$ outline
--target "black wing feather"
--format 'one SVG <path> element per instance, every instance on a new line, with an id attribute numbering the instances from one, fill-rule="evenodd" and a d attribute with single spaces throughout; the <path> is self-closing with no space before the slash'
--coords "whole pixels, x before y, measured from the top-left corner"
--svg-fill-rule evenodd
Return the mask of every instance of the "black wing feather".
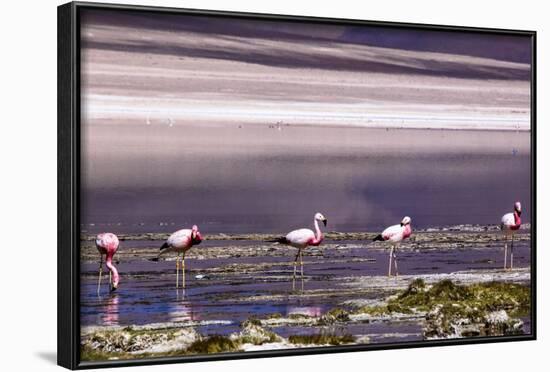
<path id="1" fill-rule="evenodd" d="M 383 234 L 380 234 L 376 236 L 373 240 L 374 241 L 384 241 L 384 239 L 382 235 Z"/>
<path id="2" fill-rule="evenodd" d="M 287 244 L 290 242 L 286 239 L 287 238 L 283 236 L 275 239 L 266 240 L 266 242 L 271 242 L 283 244 Z"/>

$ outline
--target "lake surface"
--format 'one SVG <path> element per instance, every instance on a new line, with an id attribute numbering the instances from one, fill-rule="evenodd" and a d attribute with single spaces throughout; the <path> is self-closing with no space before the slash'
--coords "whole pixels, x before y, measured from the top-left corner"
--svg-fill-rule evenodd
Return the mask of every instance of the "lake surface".
<path id="1" fill-rule="evenodd" d="M 100 124 L 84 128 L 83 137 L 81 224 L 83 232 L 170 232 L 197 223 L 203 233 L 284 233 L 294 228 L 311 226 L 314 212 L 322 212 L 329 220 L 328 231 L 374 231 L 399 222 L 405 214 L 412 217 L 414 228 L 458 224 L 498 224 L 502 215 L 511 210 L 515 200 L 522 200 L 524 213 L 523 222 L 530 222 L 530 132 L 515 131 L 379 129 L 264 125 L 200 126 L 135 125 L 127 123 L 123 125 Z"/>

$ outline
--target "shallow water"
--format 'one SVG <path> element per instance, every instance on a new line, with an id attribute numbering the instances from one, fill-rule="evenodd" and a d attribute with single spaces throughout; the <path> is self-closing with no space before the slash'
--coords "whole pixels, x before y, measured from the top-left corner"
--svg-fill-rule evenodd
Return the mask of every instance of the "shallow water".
<path id="1" fill-rule="evenodd" d="M 297 280 L 297 292 L 292 292 L 291 281 L 294 250 L 274 245 L 276 249 L 226 258 L 204 258 L 200 251 L 215 247 L 236 247 L 235 241 L 206 241 L 193 249 L 193 255 L 186 259 L 186 289 L 175 290 L 175 262 L 171 260 L 155 262 L 149 261 L 150 253 L 140 255 L 139 251 L 159 246 L 157 241 L 125 241 L 124 249 L 136 249 L 137 257 L 122 257 L 117 269 L 122 273 L 120 287 L 115 293 L 109 295 L 105 277 L 101 297 L 96 295 L 97 275 L 97 262 L 83 261 L 81 265 L 81 325 L 133 325 L 174 322 L 188 323 L 199 322 L 199 331 L 206 334 L 227 334 L 238 331 L 240 322 L 252 316 L 261 318 L 277 312 L 284 316 L 297 313 L 317 316 L 349 300 L 382 299 L 392 293 L 391 288 L 359 289 L 348 286 L 356 278 L 370 276 L 379 278 L 387 273 L 388 252 L 383 248 L 355 241 L 328 241 L 325 248 L 308 250 L 304 256 L 304 292 L 300 292 L 301 282 Z M 402 249 L 398 253 L 399 273 L 406 275 L 420 275 L 446 273 L 468 270 L 481 271 L 502 268 L 503 252 L 500 242 L 489 242 L 478 247 L 458 249 Z M 421 325 L 414 321 L 400 321 L 342 325 L 330 330 L 358 335 L 369 335 L 371 342 L 384 342 L 413 340 L 421 338 Z M 530 267 L 530 240 L 515 242 L 514 263 L 517 268 Z M 322 328 L 307 326 L 282 326 L 274 329 L 283 336 L 300 333 L 317 333 Z M 238 243 L 243 249 L 267 244 L 262 242 L 249 241 Z M 204 279 L 194 278 L 198 274 L 207 275 Z"/>

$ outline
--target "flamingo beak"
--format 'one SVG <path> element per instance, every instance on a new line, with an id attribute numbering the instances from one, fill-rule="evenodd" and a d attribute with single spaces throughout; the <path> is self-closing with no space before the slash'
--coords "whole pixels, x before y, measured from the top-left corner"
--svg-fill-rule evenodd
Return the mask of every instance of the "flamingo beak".
<path id="1" fill-rule="evenodd" d="M 114 282 L 111 288 L 111 292 L 113 292 L 117 290 L 118 286 L 118 284 L 114 284 Z"/>
<path id="2" fill-rule="evenodd" d="M 323 223 L 326 228 L 327 224 L 327 219 L 326 218 L 322 220 Z"/>

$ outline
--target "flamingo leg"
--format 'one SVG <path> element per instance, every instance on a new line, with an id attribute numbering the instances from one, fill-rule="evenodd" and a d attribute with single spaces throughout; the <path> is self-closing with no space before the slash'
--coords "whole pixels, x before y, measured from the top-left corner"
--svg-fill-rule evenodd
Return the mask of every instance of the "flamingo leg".
<path id="1" fill-rule="evenodd" d="M 300 257 L 301 275 L 301 281 L 302 293 L 304 290 L 304 282 L 303 265 L 303 254 L 301 250 L 299 251 Z"/>
<path id="2" fill-rule="evenodd" d="M 507 243 L 508 237 L 506 234 L 505 238 L 504 251 L 504 268 L 506 271 L 507 265 Z"/>
<path id="3" fill-rule="evenodd" d="M 97 292 L 98 296 L 100 293 L 100 289 L 102 276 L 103 266 L 103 256 L 104 255 L 100 254 L 99 272 L 98 281 Z"/>
<path id="4" fill-rule="evenodd" d="M 388 273 L 388 277 L 392 276 L 391 275 L 392 261 L 393 254 L 394 248 L 394 247 L 395 246 L 391 245 L 389 257 L 389 262 Z"/>
<path id="5" fill-rule="evenodd" d="M 514 236 L 512 233 L 511 238 L 510 256 L 510 270 L 514 269 L 513 268 L 513 248 L 514 240 Z"/>
<path id="6" fill-rule="evenodd" d="M 183 253 L 182 256 L 182 287 L 185 288 L 185 253 Z"/>
<path id="7" fill-rule="evenodd" d="M 179 288 L 179 261 L 180 259 L 179 252 L 177 253 L 176 262 L 176 288 Z"/>
<path id="8" fill-rule="evenodd" d="M 393 257 L 394 263 L 395 272 L 395 276 L 398 276 L 399 275 L 398 270 L 397 257 L 396 253 L 397 251 L 397 247 L 394 251 Z"/>
<path id="9" fill-rule="evenodd" d="M 109 282 L 111 288 L 112 286 L 112 273 L 109 269 Z"/>
<path id="10" fill-rule="evenodd" d="M 296 270 L 297 263 L 300 252 L 300 250 L 299 250 L 295 257 L 295 259 L 293 265 L 293 279 L 292 288 L 293 292 L 295 290 L 295 286 Z"/>

